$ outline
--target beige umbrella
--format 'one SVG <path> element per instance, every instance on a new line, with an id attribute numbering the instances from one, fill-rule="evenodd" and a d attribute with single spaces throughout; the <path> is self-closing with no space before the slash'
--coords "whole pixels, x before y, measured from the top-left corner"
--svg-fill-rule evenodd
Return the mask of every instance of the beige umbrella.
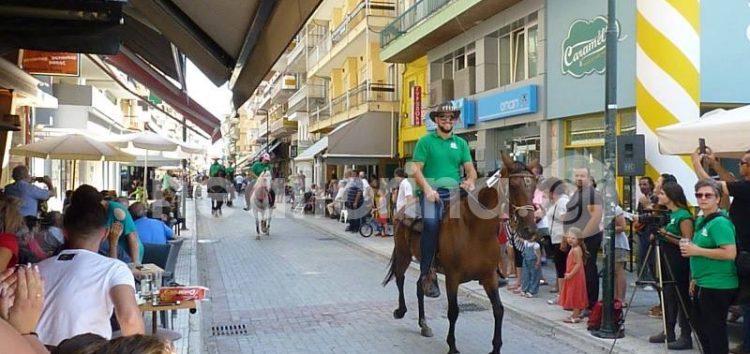
<path id="1" fill-rule="evenodd" d="M 99 141 L 85 135 L 79 134 L 69 134 L 65 135 L 52 137 L 36 142 L 11 148 L 10 153 L 14 155 L 46 159 L 67 160 L 74 160 L 72 181 L 75 181 L 75 161 L 79 160 L 96 161 L 105 161 L 132 162 L 136 160 L 135 156 L 122 151 L 113 145 Z"/>
<path id="2" fill-rule="evenodd" d="M 52 137 L 36 142 L 15 147 L 10 150 L 11 154 L 15 155 L 47 159 L 70 160 L 107 161 L 130 162 L 135 161 L 137 157 L 122 151 L 113 145 L 108 143 L 102 142 L 81 134 L 69 134 L 61 136 Z"/>

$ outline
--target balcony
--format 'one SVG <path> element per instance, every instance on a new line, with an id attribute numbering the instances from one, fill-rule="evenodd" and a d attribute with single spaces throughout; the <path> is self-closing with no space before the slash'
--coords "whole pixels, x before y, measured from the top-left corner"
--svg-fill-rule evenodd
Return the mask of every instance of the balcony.
<path id="1" fill-rule="evenodd" d="M 288 136 L 293 134 L 297 132 L 297 121 L 291 121 L 286 118 L 282 117 L 282 118 L 276 120 L 271 123 L 270 132 L 273 137 L 278 138 Z"/>
<path id="2" fill-rule="evenodd" d="M 270 96 L 271 98 L 271 103 L 276 104 L 281 104 L 286 102 L 297 90 L 297 78 L 293 75 L 281 75 L 271 86 Z"/>
<path id="3" fill-rule="evenodd" d="M 395 88 L 393 84 L 373 83 L 368 81 L 331 100 L 330 109 L 330 118 L 324 116 L 310 117 L 310 132 L 326 131 L 336 124 L 358 116 L 368 112 L 398 112 L 398 99 L 396 96 Z"/>
<path id="4" fill-rule="evenodd" d="M 501 12 L 522 1 L 520 0 L 420 0 L 400 15 L 383 29 L 380 34 L 380 40 L 381 46 L 380 59 L 385 62 L 408 63 L 424 55 L 425 51 L 436 47 L 443 43 L 446 38 L 452 38 L 466 31 L 462 24 L 475 24 Z"/>
<path id="5" fill-rule="evenodd" d="M 303 36 L 298 39 L 295 47 L 288 53 L 286 57 L 287 63 L 287 71 L 294 73 L 303 73 L 307 71 L 307 60 L 306 62 L 307 51 L 312 47 L 308 41 L 308 36 Z"/>
<path id="6" fill-rule="evenodd" d="M 346 57 L 358 57 L 367 52 L 369 43 L 379 40 L 376 34 L 390 22 L 395 14 L 395 4 L 391 2 L 363 0 L 355 8 L 333 31 L 319 41 L 310 51 L 308 57 L 309 68 L 308 73 L 308 79 L 317 76 L 328 76 L 333 68 L 341 67 Z M 365 35 L 368 30 L 372 33 L 368 42 Z"/>
<path id="7" fill-rule="evenodd" d="M 309 84 L 303 86 L 288 99 L 288 113 L 299 112 L 307 112 L 310 106 L 309 101 L 317 101 L 321 105 L 326 96 L 325 91 L 325 85 L 315 85 Z"/>

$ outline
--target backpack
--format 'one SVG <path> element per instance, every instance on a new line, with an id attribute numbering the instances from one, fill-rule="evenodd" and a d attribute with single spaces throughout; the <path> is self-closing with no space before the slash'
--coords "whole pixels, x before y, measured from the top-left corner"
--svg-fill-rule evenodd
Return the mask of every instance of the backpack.
<path id="1" fill-rule="evenodd" d="M 602 323 L 603 301 L 601 300 L 595 304 L 590 313 L 589 318 L 587 324 L 587 330 L 592 331 L 599 330 Z M 614 312 L 615 324 L 619 330 L 622 326 L 624 322 L 623 313 L 623 308 L 621 300 L 614 300 Z"/>

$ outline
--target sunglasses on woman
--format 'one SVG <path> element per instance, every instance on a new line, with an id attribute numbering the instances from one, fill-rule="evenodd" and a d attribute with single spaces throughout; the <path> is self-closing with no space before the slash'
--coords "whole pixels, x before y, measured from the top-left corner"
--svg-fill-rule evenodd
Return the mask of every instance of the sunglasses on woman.
<path id="1" fill-rule="evenodd" d="M 696 200 L 697 199 L 711 199 L 715 197 L 716 195 L 712 193 L 695 193 Z"/>

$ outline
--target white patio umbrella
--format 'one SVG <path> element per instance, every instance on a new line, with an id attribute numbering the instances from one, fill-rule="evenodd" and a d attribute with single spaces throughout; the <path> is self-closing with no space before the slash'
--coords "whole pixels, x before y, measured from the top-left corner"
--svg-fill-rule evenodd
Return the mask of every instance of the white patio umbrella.
<path id="1" fill-rule="evenodd" d="M 659 150 L 662 154 L 671 155 L 685 155 L 693 153 L 698 146 L 699 138 L 704 138 L 707 144 L 718 157 L 741 158 L 744 152 L 750 149 L 750 105 L 730 110 L 718 109 L 707 113 L 697 120 L 689 122 L 680 123 L 655 129 L 659 140 Z"/>
<path id="2" fill-rule="evenodd" d="M 108 139 L 108 141 L 117 146 L 124 148 L 128 151 L 140 155 L 144 155 L 144 179 L 143 181 L 144 191 L 147 184 L 147 171 L 149 155 L 150 151 L 156 151 L 160 152 L 160 157 L 169 158 L 183 158 L 177 156 L 183 156 L 187 154 L 198 154 L 203 152 L 203 149 L 198 145 L 173 140 L 163 135 L 150 131 L 141 131 L 141 132 L 126 134 Z"/>
<path id="3" fill-rule="evenodd" d="M 52 137 L 36 142 L 11 148 L 10 153 L 14 155 L 41 158 L 45 159 L 68 160 L 73 160 L 131 162 L 136 161 L 136 156 L 127 153 L 108 143 L 100 141 L 82 134 L 67 134 L 60 136 Z M 75 181 L 75 168 L 74 166 L 72 180 Z"/>

